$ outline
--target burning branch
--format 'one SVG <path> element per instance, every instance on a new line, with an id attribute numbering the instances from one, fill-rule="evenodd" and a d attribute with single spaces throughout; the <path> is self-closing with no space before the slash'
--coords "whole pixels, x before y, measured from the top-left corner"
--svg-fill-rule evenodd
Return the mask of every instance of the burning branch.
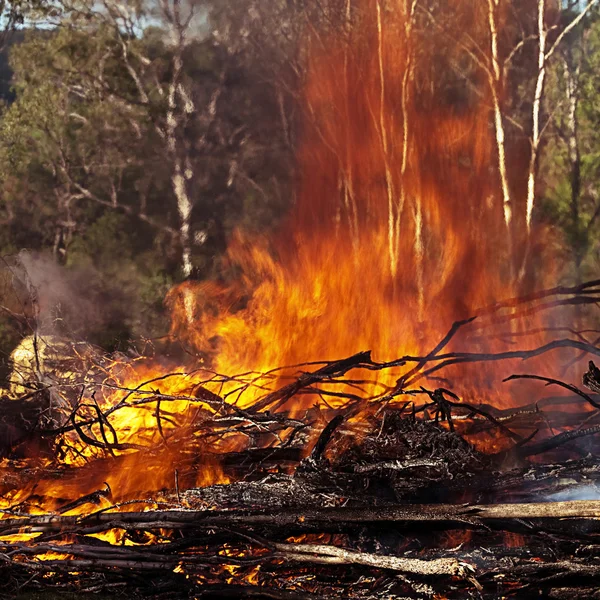
<path id="1" fill-rule="evenodd" d="M 500 568 L 472 550 L 461 555 L 438 548 L 440 531 L 463 531 L 474 539 L 491 535 L 493 554 L 503 552 L 502 535 L 529 536 L 537 545 L 544 535 L 560 536 L 562 545 L 574 544 L 575 523 L 585 522 L 587 543 L 595 539 L 598 502 L 492 503 L 499 493 L 535 501 L 542 494 L 561 494 L 570 487 L 561 481 L 600 481 L 600 466 L 596 459 L 555 466 L 564 478 L 527 460 L 534 455 L 556 456 L 556 452 L 587 453 L 586 438 L 600 432 L 600 401 L 573 385 L 544 375 L 512 375 L 505 380 L 533 380 L 560 387 L 571 395 L 523 406 L 499 408 L 466 401 L 446 384 L 431 391 L 416 384 L 460 365 L 532 359 L 560 349 L 597 356 L 598 348 L 581 337 L 500 352 L 463 351 L 460 347 L 476 334 L 480 344 L 510 323 L 505 314 L 550 311 L 575 302 L 596 303 L 597 281 L 572 288 L 560 288 L 499 304 L 474 318 L 457 321 L 429 352 L 379 363 L 366 351 L 341 360 L 315 362 L 267 372 L 226 376 L 206 368 L 189 374 L 185 369 L 128 383 L 102 368 L 100 377 L 77 383 L 75 403 L 58 428 L 44 429 L 34 426 L 27 434 L 46 441 L 62 456 L 85 457 L 78 467 L 62 465 L 56 457 L 38 469 L 21 469 L 17 460 L 5 461 L 4 518 L 0 520 L 0 549 L 6 567 L 21 581 L 68 583 L 76 570 L 91 587 L 98 572 L 108 574 L 102 585 L 119 587 L 134 575 L 155 571 L 168 586 L 184 577 L 189 590 L 236 590 L 242 595 L 281 578 L 306 590 L 297 578 L 308 563 L 324 571 L 316 589 L 342 567 L 348 568 L 347 596 L 356 597 L 358 581 L 368 573 L 403 573 L 405 589 L 415 590 L 414 577 L 442 592 L 451 583 L 463 590 L 489 590 Z M 535 570 L 515 549 L 511 556 L 521 573 L 518 585 L 547 585 L 542 574 L 550 572 L 558 578 L 580 571 L 580 566 L 566 559 L 542 558 L 544 569 Z M 416 558 L 379 538 L 383 523 L 408 540 L 426 531 L 428 550 Z M 144 473 L 161 473 L 161 492 L 148 493 L 146 476 L 135 479 L 143 464 Z M 583 383 L 597 393 L 598 369 L 591 363 Z M 137 415 L 144 426 L 136 436 L 126 427 Z M 447 500 L 444 505 L 427 502 L 441 493 Z M 17 406 L 24 407 L 34 398 L 27 394 Z M 20 447 L 18 441 L 5 449 L 8 455 Z M 151 510 L 130 512 L 141 502 Z M 465 489 L 471 490 L 471 503 L 464 504 Z M 56 393 L 68 394 L 57 382 Z"/>

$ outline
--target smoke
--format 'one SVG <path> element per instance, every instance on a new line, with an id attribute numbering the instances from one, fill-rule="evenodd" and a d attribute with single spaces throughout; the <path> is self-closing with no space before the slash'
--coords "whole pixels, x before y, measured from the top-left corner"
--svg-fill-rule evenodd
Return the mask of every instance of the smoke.
<path id="1" fill-rule="evenodd" d="M 576 485 L 561 491 L 545 495 L 542 498 L 543 501 L 553 502 L 566 501 L 585 501 L 600 500 L 600 489 L 594 484 L 587 484 L 583 485 Z"/>
<path id="2" fill-rule="evenodd" d="M 115 334 L 118 329 L 127 330 L 128 315 L 126 307 L 130 304 L 125 293 L 93 267 L 77 268 L 67 268 L 56 263 L 52 256 L 48 254 L 29 251 L 20 251 L 12 268 L 14 293 L 20 301 L 20 310 L 37 334 L 65 336 L 76 339 L 84 339 L 105 345 L 112 343 L 106 338 Z"/>

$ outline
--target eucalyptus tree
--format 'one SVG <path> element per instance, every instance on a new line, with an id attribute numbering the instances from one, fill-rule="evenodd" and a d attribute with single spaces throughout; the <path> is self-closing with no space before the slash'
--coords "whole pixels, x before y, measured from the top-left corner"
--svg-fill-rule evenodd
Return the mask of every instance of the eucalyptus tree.
<path id="1" fill-rule="evenodd" d="M 257 75 L 256 62 L 222 42 L 210 29 L 204 2 L 166 0 L 160 3 L 71 0 L 56 5 L 45 30 L 32 33 L 28 41 L 13 50 L 11 59 L 17 100 L 5 113 L 0 130 L 0 154 L 5 175 L 4 211 L 8 220 L 25 201 L 38 216 L 45 212 L 52 226 L 45 225 L 42 244 L 52 244 L 58 257 L 87 225 L 105 211 L 118 211 L 135 220 L 170 253 L 176 249 L 181 275 L 189 276 L 194 266 L 207 269 L 224 244 L 228 232 L 247 212 L 264 213 L 263 222 L 285 202 L 289 153 L 281 152 L 282 134 L 274 129 L 271 114 L 279 110 L 277 100 Z"/>
<path id="2" fill-rule="evenodd" d="M 596 267 L 600 249 L 600 114 L 597 97 L 600 84 L 600 13 L 597 7 L 572 29 L 556 53 L 556 58 L 548 72 L 547 89 L 543 111 L 548 117 L 546 141 L 541 154 L 541 179 L 544 183 L 542 208 L 550 221 L 554 223 L 563 231 L 574 270 L 567 273 L 573 273 L 576 282 L 580 282 L 587 277 L 597 277 Z M 582 7 L 573 1 L 566 11 L 565 18 L 571 22 L 575 16 L 580 15 Z"/>

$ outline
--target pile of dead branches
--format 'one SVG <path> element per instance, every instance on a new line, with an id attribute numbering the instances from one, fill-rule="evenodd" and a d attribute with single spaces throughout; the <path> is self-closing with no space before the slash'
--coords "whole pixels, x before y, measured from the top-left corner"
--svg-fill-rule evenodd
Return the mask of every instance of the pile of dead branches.
<path id="1" fill-rule="evenodd" d="M 436 423 L 402 418 L 398 411 L 390 413 L 359 445 L 345 450 L 337 448 L 335 428 L 344 426 L 341 418 L 330 421 L 309 455 L 299 462 L 291 475 L 277 471 L 275 456 L 249 457 L 253 478 L 231 484 L 164 492 L 160 501 L 150 498 L 110 505 L 111 489 L 102 489 L 40 516 L 19 511 L 26 506 L 6 510 L 0 524 L 0 556 L 5 595 L 12 596 L 20 589 L 116 592 L 121 589 L 141 597 L 230 597 L 309 598 L 314 596 L 360 598 L 427 598 L 441 595 L 452 598 L 540 595 L 565 598 L 576 587 L 579 594 L 593 594 L 600 566 L 600 501 L 569 501 L 593 490 L 600 481 L 600 460 L 593 457 L 540 466 L 503 467 L 498 458 L 479 454 L 455 433 Z"/>
<path id="2" fill-rule="evenodd" d="M 539 347 L 490 353 L 455 351 L 459 333 L 468 340 L 500 334 L 512 345 L 517 334 L 501 326 L 534 312 L 572 305 L 593 305 L 600 300 L 600 281 L 572 288 L 560 288 L 501 304 L 456 324 L 430 353 L 377 363 L 368 351 L 337 361 L 301 365 L 276 372 L 229 377 L 214 372 L 200 381 L 192 379 L 184 394 L 168 395 L 151 388 L 155 379 L 122 391 L 118 404 L 105 408 L 98 399 L 103 389 L 118 387 L 107 379 L 69 385 L 69 399 L 51 426 L 41 418 L 52 395 L 63 391 L 50 383 L 31 392 L 3 413 L 5 459 L 0 466 L 0 497 L 10 498 L 15 489 L 32 492 L 5 506 L 0 524 L 0 564 L 4 594 L 11 597 L 21 589 L 124 592 L 142 597 L 222 597 L 309 598 L 313 596 L 360 598 L 490 597 L 531 594 L 557 598 L 595 593 L 594 579 L 600 572 L 600 503 L 579 498 L 595 498 L 600 466 L 592 441 L 600 429 L 600 373 L 593 363 L 582 369 L 581 358 L 600 355 L 593 332 L 579 332 Z M 508 380 L 527 379 L 555 387 L 559 395 L 534 398 L 516 408 L 500 409 L 485 401 L 465 402 L 442 376 L 457 365 L 528 359 L 565 348 L 576 356 L 570 370 L 577 369 L 585 387 L 530 373 L 511 375 Z M 122 441 L 112 423 L 113 416 L 123 409 L 152 411 L 158 443 L 142 444 Z M 168 464 L 170 476 L 161 489 L 133 489 L 89 483 L 115 472 L 127 480 L 127 470 L 152 469 Z M 217 463 L 224 483 L 195 486 L 203 470 Z M 398 370 L 396 384 L 386 386 L 363 375 Z M 65 495 L 51 498 L 39 491 L 47 481 L 57 482 Z M 183 400 L 190 406 L 182 420 L 168 407 Z M 60 458 L 77 451 L 85 458 L 75 467 Z M 243 395 L 264 388 L 252 404 L 242 404 Z M 285 378 L 289 381 L 272 389 L 269 384 Z M 94 450 L 90 456 L 81 452 L 81 446 Z M 35 446 L 38 459 L 27 458 Z M 180 377 L 188 374 L 171 373 L 162 377 Z M 86 490 L 74 497 L 68 490 Z"/>

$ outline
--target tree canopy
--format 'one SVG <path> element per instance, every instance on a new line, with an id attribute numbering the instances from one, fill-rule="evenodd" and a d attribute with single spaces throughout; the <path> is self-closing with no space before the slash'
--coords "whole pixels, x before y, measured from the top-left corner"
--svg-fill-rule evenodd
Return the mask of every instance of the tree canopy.
<path id="1" fill-rule="evenodd" d="M 170 284 L 185 277 L 227 277 L 220 259 L 236 226 L 260 232 L 276 226 L 293 205 L 303 97 L 303 87 L 308 61 L 307 47 L 333 35 L 344 36 L 360 16 L 359 3 L 348 0 L 317 2 L 238 0 L 230 2 L 161 0 L 157 3 L 71 0 L 48 4 L 38 1 L 4 4 L 6 28 L 0 42 L 11 79 L 11 91 L 2 93 L 5 104 L 0 123 L 0 249 L 5 257 L 24 249 L 50 258 L 67 273 L 87 272 L 111 315 L 85 334 L 108 347 L 139 335 L 156 336 L 166 332 L 160 304 Z M 490 127 L 500 127 L 509 173 L 512 161 L 531 160 L 536 183 L 532 218 L 565 232 L 561 250 L 574 269 L 565 271 L 564 278 L 581 278 L 592 273 L 600 245 L 600 114 L 597 100 L 600 87 L 600 23 L 596 6 L 580 17 L 583 8 L 548 6 L 543 34 L 547 38 L 543 102 L 536 104 L 541 37 L 536 28 L 538 2 L 501 2 L 488 22 L 502 28 L 481 33 L 480 40 L 492 43 L 496 34 L 496 57 L 478 44 L 474 32 L 459 30 L 452 24 L 464 19 L 465 3 L 415 2 L 415 27 L 425 41 L 433 28 L 440 31 L 437 45 L 421 44 L 416 58 L 436 70 L 434 97 L 453 111 L 469 110 L 471 99 L 487 93 L 503 109 L 496 120 L 490 111 Z M 19 324 L 6 306 L 2 325 L 8 348 L 19 331 Z M 508 177 L 505 194 L 523 195 L 527 181 Z M 555 51 L 551 47 L 565 30 L 567 34 Z M 11 42 L 8 34 L 29 22 Z"/>

